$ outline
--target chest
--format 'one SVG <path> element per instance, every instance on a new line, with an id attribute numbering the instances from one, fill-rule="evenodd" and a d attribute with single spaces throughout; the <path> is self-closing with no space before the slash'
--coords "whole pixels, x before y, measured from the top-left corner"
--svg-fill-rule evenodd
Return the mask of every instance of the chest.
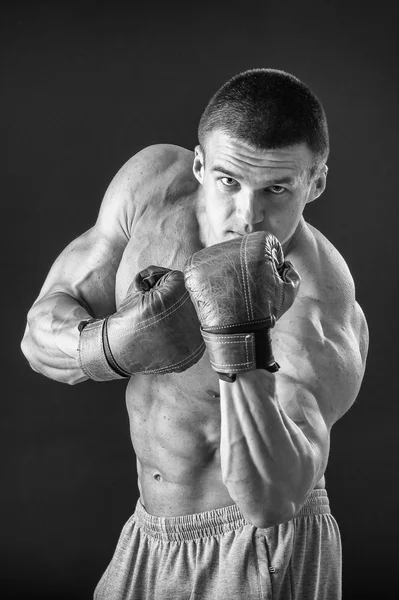
<path id="1" fill-rule="evenodd" d="M 127 289 L 137 273 L 151 265 L 179 270 L 183 270 L 187 260 L 192 254 L 203 247 L 200 241 L 198 223 L 192 199 L 189 195 L 169 203 L 164 202 L 145 209 L 132 223 L 130 240 L 126 247 L 117 272 L 115 289 L 117 309 L 126 295 Z M 140 407 L 140 399 L 145 398 L 146 407 L 151 405 L 154 397 L 163 397 L 168 393 L 175 397 L 191 397 L 196 394 L 205 399 L 213 398 L 213 394 L 219 392 L 219 383 L 217 375 L 210 366 L 208 355 L 206 351 L 202 358 L 191 368 L 181 373 L 173 373 L 160 379 L 147 375 L 134 377 L 134 389 L 141 389 L 139 394 L 129 393 L 128 396 L 131 400 L 130 410 Z M 164 386 L 167 378 L 168 385 Z"/>
<path id="2" fill-rule="evenodd" d="M 171 269 L 183 270 L 188 258 L 202 247 L 199 237 L 199 228 L 192 200 L 189 196 L 170 205 L 150 206 L 137 218 L 133 221 L 130 239 L 126 247 L 119 266 L 116 278 L 116 303 L 118 307 L 135 275 L 150 265 L 159 266 Z"/>

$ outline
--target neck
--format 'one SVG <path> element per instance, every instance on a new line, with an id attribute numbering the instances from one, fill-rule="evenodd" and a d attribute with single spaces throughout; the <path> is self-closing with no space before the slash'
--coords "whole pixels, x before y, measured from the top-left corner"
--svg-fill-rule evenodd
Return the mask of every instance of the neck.
<path id="1" fill-rule="evenodd" d="M 283 252 L 285 257 L 289 254 L 292 249 L 304 226 L 304 220 L 302 216 L 296 228 L 293 233 L 282 245 Z"/>

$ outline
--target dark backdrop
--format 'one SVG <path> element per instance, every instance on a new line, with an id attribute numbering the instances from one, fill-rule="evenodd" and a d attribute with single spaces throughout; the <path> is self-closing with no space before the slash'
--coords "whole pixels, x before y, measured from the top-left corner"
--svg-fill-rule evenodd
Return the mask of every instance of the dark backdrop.
<path id="1" fill-rule="evenodd" d="M 327 236 L 346 258 L 357 285 L 357 295 L 369 321 L 371 341 L 367 372 L 358 400 L 333 430 L 327 481 L 331 504 L 342 533 L 344 557 L 344 599 L 396 597 L 397 482 L 397 317 L 396 249 L 397 245 L 397 18 L 387 2 L 372 7 L 344 2 L 339 8 L 315 2 L 212 4 L 190 3 L 178 7 L 156 5 L 42 2 L 3 4 L 0 35 L 2 54 L 2 176 L 2 375 L 1 426 L 2 460 L 0 588 L 3 598 L 88 599 L 112 555 L 120 530 L 133 510 L 137 496 L 135 458 L 130 444 L 122 381 L 99 384 L 88 382 L 72 387 L 51 381 L 31 371 L 19 348 L 27 313 L 54 259 L 66 244 L 93 225 L 104 191 L 117 170 L 131 155 L 151 143 L 169 142 L 192 148 L 196 145 L 196 125 L 209 96 L 229 77 L 244 69 L 265 66 L 288 70 L 306 81 L 321 98 L 329 118 L 332 147 L 327 191 L 306 210 L 307 219 Z"/>

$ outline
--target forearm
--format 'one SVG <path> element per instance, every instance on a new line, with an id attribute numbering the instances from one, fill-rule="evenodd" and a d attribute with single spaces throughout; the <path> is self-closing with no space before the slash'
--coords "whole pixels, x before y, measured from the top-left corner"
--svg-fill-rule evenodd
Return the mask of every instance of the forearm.
<path id="1" fill-rule="evenodd" d="M 300 429 L 286 414 L 279 403 L 276 391 L 276 375 L 260 370 L 239 374 L 234 383 L 220 382 L 221 396 L 221 463 L 223 480 L 231 496 L 242 510 L 247 519 L 262 526 L 271 525 L 292 518 L 304 501 L 316 482 L 319 466 L 312 445 Z"/>
<path id="2" fill-rule="evenodd" d="M 21 344 L 21 348 L 32 369 L 54 380 L 70 384 L 80 383 L 88 378 L 80 367 L 78 361 L 78 352 L 79 336 L 78 325 L 80 321 L 91 317 L 88 311 L 73 298 L 65 293 L 57 292 L 46 297 L 34 305 L 28 315 L 28 322 L 24 337 Z"/>

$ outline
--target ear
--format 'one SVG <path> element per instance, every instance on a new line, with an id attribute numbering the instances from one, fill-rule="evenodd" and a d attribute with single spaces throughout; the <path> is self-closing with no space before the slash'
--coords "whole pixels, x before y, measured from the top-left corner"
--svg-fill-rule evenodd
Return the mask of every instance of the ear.
<path id="1" fill-rule="evenodd" d="M 328 170 L 328 167 L 325 163 L 320 169 L 317 176 L 312 184 L 307 203 L 311 202 L 318 198 L 324 191 L 326 187 L 326 183 Z"/>
<path id="2" fill-rule="evenodd" d="M 203 184 L 204 174 L 204 168 L 205 162 L 204 157 L 204 153 L 200 145 L 197 145 L 194 151 L 195 155 L 193 165 L 193 171 L 194 175 L 201 185 Z"/>

